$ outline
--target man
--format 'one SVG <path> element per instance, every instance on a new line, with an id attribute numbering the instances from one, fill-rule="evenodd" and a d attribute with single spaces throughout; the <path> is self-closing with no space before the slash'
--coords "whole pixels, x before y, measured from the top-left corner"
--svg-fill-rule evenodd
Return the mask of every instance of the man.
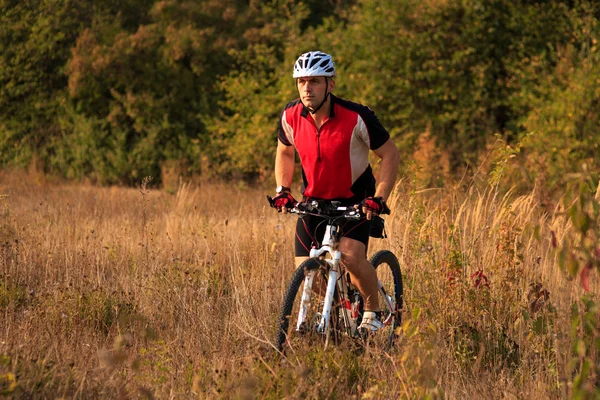
<path id="1" fill-rule="evenodd" d="M 386 130 L 368 107 L 339 98 L 332 94 L 335 84 L 335 66 L 330 55 L 319 51 L 301 54 L 295 64 L 293 74 L 300 97 L 289 103 L 282 113 L 279 126 L 275 168 L 277 187 L 274 202 L 276 208 L 282 212 L 297 203 L 291 193 L 295 154 L 295 150 L 299 153 L 302 169 L 304 200 L 340 200 L 343 205 L 361 207 L 368 221 L 388 208 L 385 203 L 393 188 L 399 163 L 399 153 Z M 366 257 L 370 223 L 364 219 L 359 221 L 349 221 L 342 227 L 340 247 L 343 263 L 363 297 L 365 310 L 359 330 L 363 332 L 375 332 L 383 326 L 378 301 L 378 288 L 376 272 Z M 318 224 L 323 220 L 313 216 L 303 216 L 297 220 L 295 240 L 296 265 L 300 265 L 308 257 L 312 242 L 322 240 L 325 224 Z M 377 185 L 369 161 L 369 149 L 382 159 Z"/>

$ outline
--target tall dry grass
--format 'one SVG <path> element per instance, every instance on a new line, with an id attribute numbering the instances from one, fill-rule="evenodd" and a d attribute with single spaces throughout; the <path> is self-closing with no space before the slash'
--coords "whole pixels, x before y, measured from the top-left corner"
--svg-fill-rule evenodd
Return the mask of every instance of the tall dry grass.
<path id="1" fill-rule="evenodd" d="M 282 361 L 270 345 L 282 296 L 293 270 L 293 217 L 280 215 L 267 207 L 262 188 L 182 184 L 174 195 L 149 187 L 131 188 L 101 188 L 83 185 L 55 184 L 20 173 L 0 173 L 0 392 L 16 398 L 45 397 L 94 398 L 408 398 L 437 397 L 460 398 L 563 398 L 573 395 L 574 368 L 571 306 L 581 305 L 581 289 L 558 268 L 550 231 L 560 239 L 572 229 L 564 215 L 544 212 L 533 196 L 500 195 L 494 188 L 416 191 L 407 180 L 400 182 L 390 203 L 394 214 L 387 218 L 388 240 L 373 241 L 370 252 L 387 247 L 401 259 L 405 288 L 405 323 L 395 350 L 389 353 L 372 347 L 357 353 L 344 346 L 324 349 L 318 346 Z M 593 281 L 592 293 L 599 293 L 598 278 Z M 591 352 L 587 357 L 597 364 L 599 354 Z"/>

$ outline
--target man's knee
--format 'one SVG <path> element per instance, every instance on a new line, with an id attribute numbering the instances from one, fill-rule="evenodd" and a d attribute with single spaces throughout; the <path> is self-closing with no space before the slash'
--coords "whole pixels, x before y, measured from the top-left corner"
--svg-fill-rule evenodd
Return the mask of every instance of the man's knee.
<path id="1" fill-rule="evenodd" d="M 360 266 L 366 259 L 365 246 L 363 243 L 353 239 L 343 238 L 340 244 L 340 250 L 342 253 L 342 263 L 351 271 Z"/>

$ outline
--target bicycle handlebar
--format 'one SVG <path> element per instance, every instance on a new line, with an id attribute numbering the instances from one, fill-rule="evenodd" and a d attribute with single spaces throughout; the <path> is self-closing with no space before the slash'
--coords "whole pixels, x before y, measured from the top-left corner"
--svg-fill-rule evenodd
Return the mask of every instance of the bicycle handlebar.
<path id="1" fill-rule="evenodd" d="M 299 202 L 291 207 L 288 207 L 288 212 L 301 215 L 313 215 L 323 217 L 342 217 L 350 219 L 360 219 L 365 217 L 361 210 L 350 206 L 341 206 L 339 201 L 320 201 L 312 200 L 307 202 Z M 275 208 L 274 200 L 267 194 L 267 198 L 271 207 Z"/>

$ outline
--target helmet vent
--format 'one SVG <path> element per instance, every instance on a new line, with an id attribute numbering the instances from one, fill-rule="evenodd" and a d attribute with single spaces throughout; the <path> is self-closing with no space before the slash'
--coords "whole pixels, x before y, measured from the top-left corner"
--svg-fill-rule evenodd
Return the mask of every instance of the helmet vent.
<path id="1" fill-rule="evenodd" d="M 320 76 L 331 77 L 335 76 L 335 65 L 330 55 L 319 51 L 303 53 L 297 60 L 294 66 L 293 78 L 316 76 Z"/>

